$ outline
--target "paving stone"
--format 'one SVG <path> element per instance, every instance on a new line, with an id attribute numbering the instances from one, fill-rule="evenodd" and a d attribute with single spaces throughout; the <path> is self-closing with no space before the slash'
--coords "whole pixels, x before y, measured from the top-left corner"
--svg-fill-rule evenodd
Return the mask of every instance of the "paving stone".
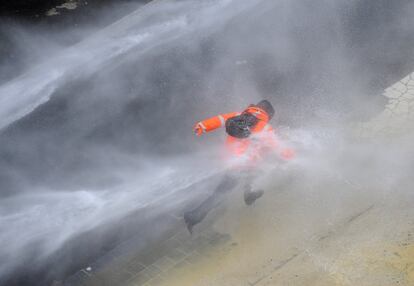
<path id="1" fill-rule="evenodd" d="M 127 264 L 126 269 L 129 273 L 136 273 L 141 271 L 144 270 L 146 266 L 141 263 L 139 259 L 134 259 Z"/>
<path id="2" fill-rule="evenodd" d="M 189 252 L 190 252 L 194 251 L 197 247 L 197 242 L 193 240 L 188 240 L 184 241 L 180 241 L 180 245 L 183 250 L 184 248 L 184 251 Z"/>
<path id="3" fill-rule="evenodd" d="M 164 277 L 164 279 L 168 279 L 169 277 L 173 277 L 175 274 L 177 270 L 177 268 L 175 268 L 178 263 L 174 265 L 174 267 L 168 270 L 164 273 L 163 272 L 162 277 Z"/>
<path id="4" fill-rule="evenodd" d="M 75 285 L 86 285 L 83 283 L 87 281 L 86 280 L 83 274 L 79 272 L 76 273 L 76 274 L 70 277 L 70 279 L 64 284 Z"/>
<path id="5" fill-rule="evenodd" d="M 204 232 L 200 235 L 208 240 L 213 240 L 222 234 L 218 233 L 220 232 L 212 231 L 206 231 Z"/>
<path id="6" fill-rule="evenodd" d="M 210 244 L 215 246 L 218 245 L 219 245 L 231 239 L 230 235 L 218 233 L 217 232 L 213 234 L 208 238 Z"/>
<path id="7" fill-rule="evenodd" d="M 162 271 L 166 271 L 174 266 L 174 261 L 168 257 L 164 256 L 156 261 L 153 265 Z"/>
<path id="8" fill-rule="evenodd" d="M 185 251 L 180 248 L 175 248 L 171 250 L 170 250 L 168 254 L 166 255 L 169 257 L 176 263 L 180 262 L 181 261 L 186 257 L 188 256 L 188 254 L 184 252 Z"/>
<path id="9" fill-rule="evenodd" d="M 400 82 L 406 85 L 407 83 L 408 85 L 408 83 L 411 79 L 409 75 L 400 80 Z"/>
<path id="10" fill-rule="evenodd" d="M 392 86 L 393 89 L 398 91 L 402 93 L 406 92 L 407 88 L 407 86 L 402 82 L 400 81 L 396 83 Z"/>
<path id="11" fill-rule="evenodd" d="M 100 277 L 96 276 L 93 276 L 86 280 L 83 280 L 81 284 L 73 284 L 69 283 L 69 285 L 84 286 L 82 285 L 95 286 L 106 286 L 108 285 L 104 282 L 105 280 Z M 65 282 L 65 286 L 67 285 Z"/>
<path id="12" fill-rule="evenodd" d="M 124 270 L 120 270 L 118 271 L 112 271 L 108 273 L 104 273 L 106 274 L 103 276 L 101 276 L 101 280 L 105 281 L 106 283 L 106 285 L 114 285 L 124 283 L 128 281 L 134 277 L 134 275 Z"/>
<path id="13" fill-rule="evenodd" d="M 158 268 L 152 265 L 150 265 L 140 272 L 140 273 L 148 275 L 152 278 L 160 274 L 161 272 L 162 271 Z"/>
<path id="14" fill-rule="evenodd" d="M 149 266 L 153 264 L 162 254 L 162 252 L 157 248 L 150 252 L 140 255 L 139 259 L 140 263 L 146 266 Z"/>
<path id="15" fill-rule="evenodd" d="M 247 279 L 247 280 L 250 286 L 251 285 L 256 285 L 262 280 L 264 276 L 260 274 L 256 274 L 258 275 L 253 275 L 248 278 Z"/>
<path id="16" fill-rule="evenodd" d="M 163 242 L 162 246 L 163 245 L 165 249 L 172 249 L 180 246 L 180 242 L 175 238 L 173 237 L 171 238 L 170 238 L 164 242 Z"/>
<path id="17" fill-rule="evenodd" d="M 163 276 L 159 275 L 155 277 L 148 281 L 147 284 L 150 286 L 155 286 L 160 284 L 165 281 L 165 278 Z"/>
<path id="18" fill-rule="evenodd" d="M 209 240 L 205 239 L 200 239 L 197 243 L 197 247 L 194 249 L 201 253 L 206 252 L 208 252 L 213 247 Z"/>
<path id="19" fill-rule="evenodd" d="M 174 269 L 177 269 L 175 270 L 185 268 L 191 265 L 186 259 L 178 263 L 174 266 Z"/>
<path id="20" fill-rule="evenodd" d="M 139 274 L 134 277 L 129 281 L 128 286 L 141 286 L 148 282 L 152 277 L 149 275 L 145 273 L 140 272 Z M 120 284 L 115 284 L 118 285 L 122 285 Z"/>
<path id="21" fill-rule="evenodd" d="M 382 94 L 386 97 L 391 98 L 399 98 L 401 95 L 402 94 L 398 91 L 391 89 L 386 89 L 384 93 Z"/>
<path id="22" fill-rule="evenodd" d="M 191 264 L 192 264 L 198 261 L 202 258 L 202 256 L 199 252 L 195 251 L 194 251 L 184 260 L 187 262 Z"/>
<path id="23" fill-rule="evenodd" d="M 178 240 L 178 241 L 182 241 L 187 240 L 191 238 L 191 236 L 187 230 L 183 231 L 182 231 L 175 234 L 172 238 Z"/>

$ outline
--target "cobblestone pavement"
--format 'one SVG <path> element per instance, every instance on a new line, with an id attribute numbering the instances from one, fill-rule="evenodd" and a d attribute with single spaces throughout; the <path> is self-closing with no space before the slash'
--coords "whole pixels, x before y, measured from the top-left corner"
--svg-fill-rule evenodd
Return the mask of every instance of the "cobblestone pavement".
<path id="1" fill-rule="evenodd" d="M 148 286 L 152 285 L 167 286 L 192 286 L 221 285 L 225 286 L 280 285 L 341 285 L 345 286 L 358 285 L 414 285 L 414 208 L 412 208 L 413 194 L 402 193 L 384 194 L 382 198 L 372 199 L 372 190 L 359 189 L 345 181 L 332 179 L 326 183 L 334 189 L 318 192 L 304 189 L 294 183 L 288 186 L 289 192 L 282 188 L 267 191 L 265 199 L 259 201 L 252 207 L 246 207 L 241 203 L 236 203 L 210 225 L 197 228 L 192 237 L 187 233 L 181 223 L 177 225 L 177 231 L 166 240 L 142 253 L 132 253 L 122 256 L 113 255 L 113 261 L 101 268 L 97 265 L 93 265 L 91 270 L 84 269 L 75 276 L 78 285 L 92 286 L 103 285 Z M 397 195 L 399 200 L 389 199 Z M 239 196 L 234 193 L 234 199 Z"/>
<path id="2" fill-rule="evenodd" d="M 80 271 L 66 282 L 67 285 L 103 285 L 157 285 L 163 281 L 175 270 L 191 264 L 200 257 L 205 255 L 212 249 L 230 240 L 228 235 L 219 233 L 211 229 L 206 230 L 194 235 L 190 235 L 182 223 L 174 217 L 171 220 L 177 223 L 175 230 L 168 235 L 167 239 L 155 242 L 148 250 L 132 253 L 127 251 L 134 250 L 134 238 L 123 245 L 116 248 L 113 252 L 108 254 L 105 260 L 110 262 L 103 263 L 102 265 L 98 262 Z"/>
<path id="3" fill-rule="evenodd" d="M 414 128 L 414 73 L 411 73 L 385 90 L 384 95 L 388 100 L 388 102 L 383 112 L 382 112 L 371 120 L 360 124 L 358 128 L 359 135 L 363 137 L 384 136 L 390 136 L 400 135 L 411 132 Z"/>

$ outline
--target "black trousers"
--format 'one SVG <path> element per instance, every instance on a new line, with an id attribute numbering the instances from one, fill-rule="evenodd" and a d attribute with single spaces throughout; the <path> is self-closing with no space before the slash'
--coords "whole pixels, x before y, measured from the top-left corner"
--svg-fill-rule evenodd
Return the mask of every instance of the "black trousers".
<path id="1" fill-rule="evenodd" d="M 253 177 L 252 173 L 230 173 L 226 174 L 219 184 L 215 189 L 212 194 L 205 199 L 202 203 L 192 210 L 184 213 L 184 218 L 187 225 L 190 229 L 195 225 L 199 223 L 206 217 L 209 212 L 213 209 L 222 201 L 224 196 L 231 191 L 238 185 L 244 189 L 245 196 L 250 192 L 252 192 L 251 184 Z"/>

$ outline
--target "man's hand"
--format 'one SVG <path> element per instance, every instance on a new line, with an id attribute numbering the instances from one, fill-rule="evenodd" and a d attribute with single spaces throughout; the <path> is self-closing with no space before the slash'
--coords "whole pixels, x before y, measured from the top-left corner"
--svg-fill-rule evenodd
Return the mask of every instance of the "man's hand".
<path id="1" fill-rule="evenodd" d="M 194 126 L 194 130 L 193 128 L 195 134 L 198 136 L 200 136 L 205 132 L 205 128 L 203 126 L 201 122 L 199 122 Z"/>

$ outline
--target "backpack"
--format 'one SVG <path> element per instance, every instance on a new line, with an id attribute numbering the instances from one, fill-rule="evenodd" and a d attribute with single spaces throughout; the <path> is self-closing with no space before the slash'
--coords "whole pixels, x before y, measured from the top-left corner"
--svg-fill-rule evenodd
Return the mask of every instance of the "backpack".
<path id="1" fill-rule="evenodd" d="M 237 116 L 232 117 L 228 119 L 227 120 L 225 124 L 226 132 L 229 135 L 240 139 L 247 138 L 251 135 L 251 128 L 252 128 L 258 123 L 258 119 L 253 115 L 249 113 L 245 112 Z"/>

